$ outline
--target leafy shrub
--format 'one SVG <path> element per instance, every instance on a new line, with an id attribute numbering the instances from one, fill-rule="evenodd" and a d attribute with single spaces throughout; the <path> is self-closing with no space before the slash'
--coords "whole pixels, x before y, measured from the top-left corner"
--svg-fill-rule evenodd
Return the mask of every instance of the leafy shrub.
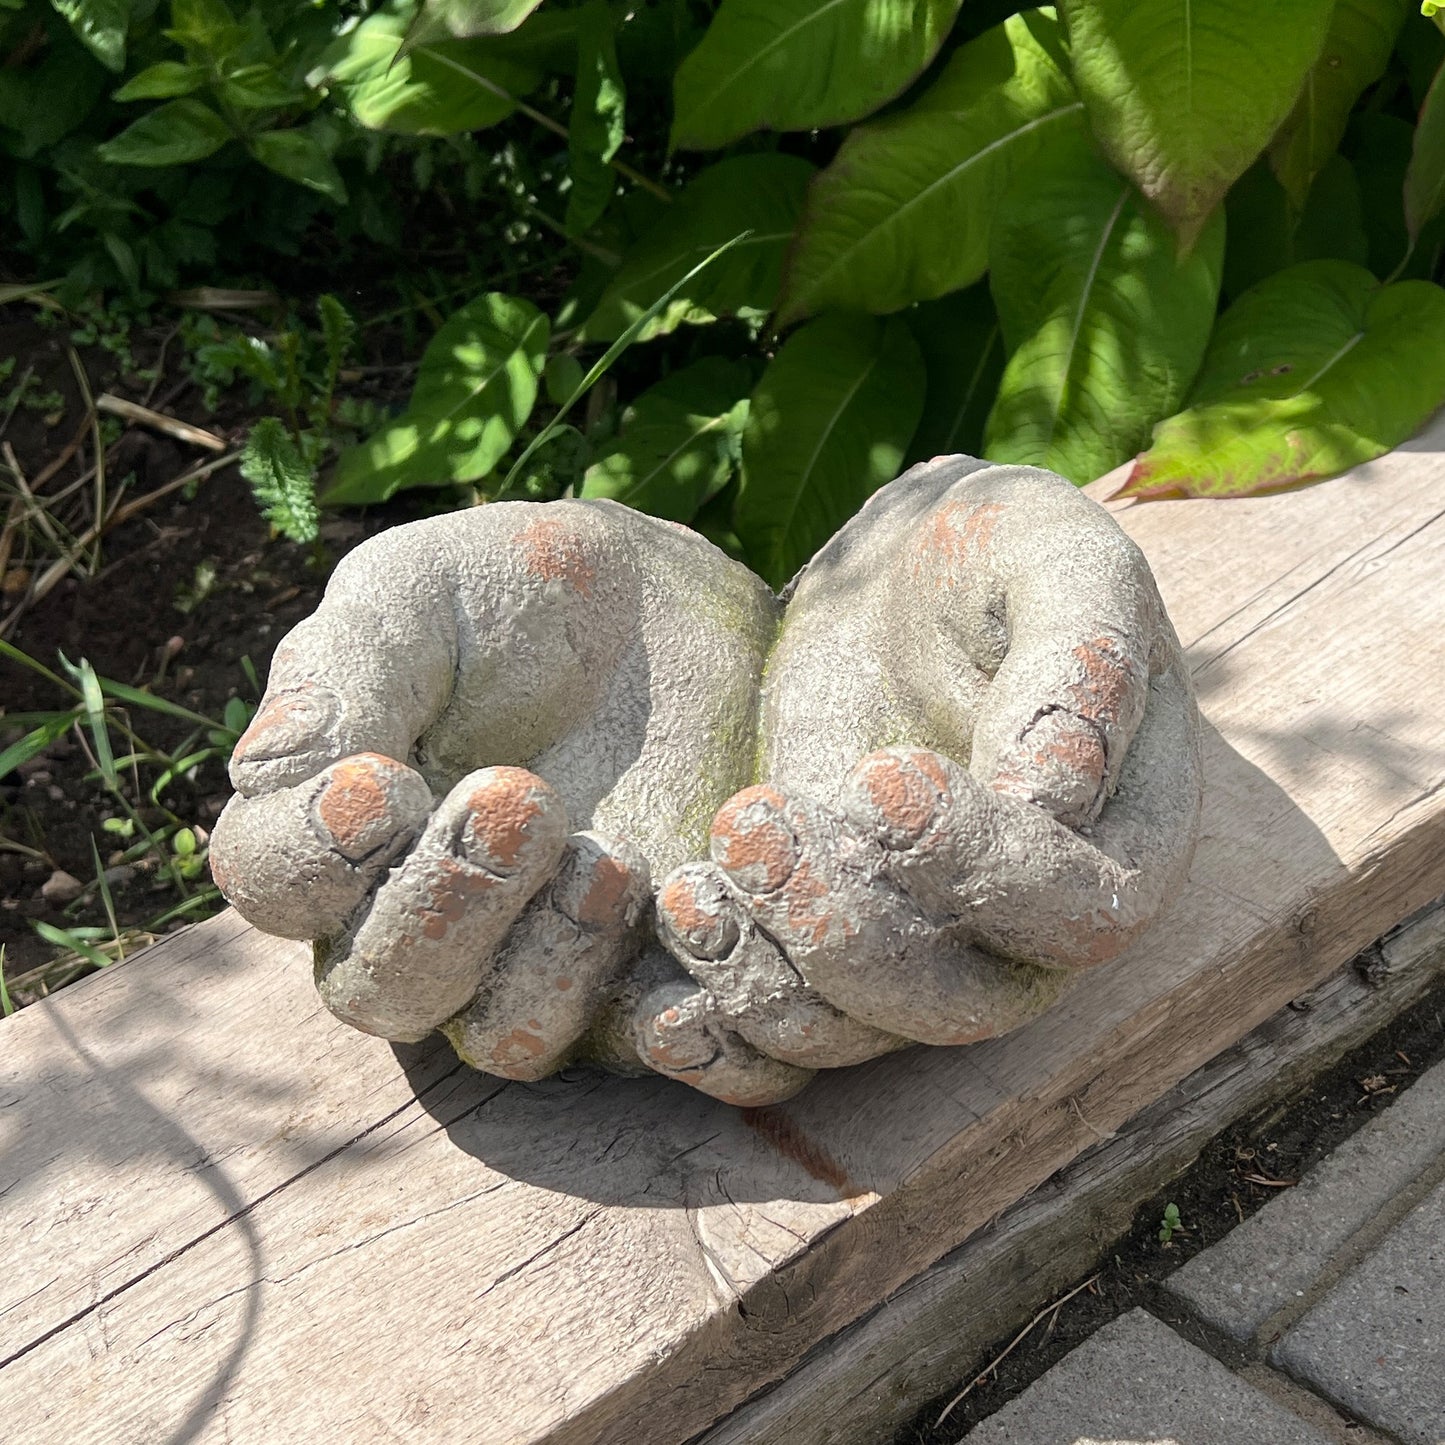
<path id="1" fill-rule="evenodd" d="M 221 0 L 174 0 L 164 29 L 147 3 L 24 2 L 17 13 L 48 37 L 33 65 L 10 68 L 37 86 L 51 50 L 89 48 L 91 70 L 129 78 L 77 118 L 31 116 L 12 152 L 46 170 L 41 190 L 85 193 L 50 229 L 92 225 L 122 275 L 125 205 L 160 207 L 179 237 L 197 228 L 195 195 L 227 168 L 229 216 L 259 188 L 288 184 L 293 200 L 276 250 L 327 206 L 340 233 L 360 224 L 368 148 L 462 138 L 511 181 L 471 200 L 479 235 L 557 233 L 574 249 L 566 295 L 552 306 L 540 264 L 513 270 L 443 320 L 424 356 L 410 405 L 341 457 L 326 500 L 365 503 L 408 487 L 470 484 L 480 496 L 608 495 L 699 527 L 779 584 L 873 489 L 908 461 L 948 449 L 1049 466 L 1082 483 L 1139 454 L 1124 491 L 1136 496 L 1241 494 L 1322 477 L 1398 444 L 1445 398 L 1445 292 L 1436 284 L 1445 247 L 1445 36 L 1406 0 L 1062 0 L 1058 12 L 984 0 L 635 0 L 430 0 L 369 6 L 262 4 L 237 19 Z M 593 389 L 577 425 L 544 426 L 556 407 L 574 401 L 587 358 L 621 340 L 631 348 Z M 79 134 L 105 134 L 106 186 L 124 165 L 146 179 L 118 201 L 65 148 Z M 152 103 L 121 129 L 123 107 Z"/>

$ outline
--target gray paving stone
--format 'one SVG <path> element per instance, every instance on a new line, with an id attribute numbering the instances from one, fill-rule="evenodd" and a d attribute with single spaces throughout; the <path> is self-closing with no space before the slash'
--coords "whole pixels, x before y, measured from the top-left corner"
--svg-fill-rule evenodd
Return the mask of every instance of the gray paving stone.
<path id="1" fill-rule="evenodd" d="M 1443 1182 L 1387 1235 L 1379 1248 L 1346 1276 L 1276 1346 L 1272 1359 L 1335 1403 L 1390 1432 L 1409 1445 L 1441 1445 L 1445 1440 L 1445 1186 Z"/>
<path id="2" fill-rule="evenodd" d="M 1165 1286 L 1217 1327 L 1241 1341 L 1251 1338 L 1270 1315 L 1308 1292 L 1340 1247 L 1445 1150 L 1445 1063 L 1427 1072 L 1378 1118 L 1365 1126 L 1308 1173 L 1298 1186 L 1283 1192 L 1217 1244 L 1195 1257 L 1167 1280 Z"/>
<path id="3" fill-rule="evenodd" d="M 1179 1442 L 1183 1445 L 1330 1445 L 1326 1437 L 1143 1311 L 1137 1309 L 1101 1328 L 1001 1411 L 978 1425 L 967 1437 L 968 1445 L 1087 1445 L 1091 1442 Z"/>

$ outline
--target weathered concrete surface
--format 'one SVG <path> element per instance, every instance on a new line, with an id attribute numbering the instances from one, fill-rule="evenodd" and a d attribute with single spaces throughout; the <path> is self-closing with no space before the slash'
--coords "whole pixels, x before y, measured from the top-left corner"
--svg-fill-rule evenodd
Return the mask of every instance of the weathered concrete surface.
<path id="1" fill-rule="evenodd" d="M 1332 1152 L 1292 1188 L 1284 1191 L 1215 1245 L 1188 1262 L 1167 1281 L 1167 1287 L 1214 1326 L 1240 1340 L 1249 1340 L 1272 1315 L 1306 1295 L 1340 1249 L 1401 1191 L 1410 1185 L 1445 1151 L 1445 1064 L 1440 1064 L 1416 1081 L 1394 1104 Z M 1441 1433 L 1445 1436 L 1445 1411 L 1441 1414 Z"/>
<path id="2" fill-rule="evenodd" d="M 914 1042 L 959 1045 L 999 1036 L 1045 1010 L 1078 970 L 1107 962 L 1132 945 L 1183 882 L 1197 836 L 1201 782 L 1199 720 L 1179 649 L 1143 555 L 1103 509 L 1052 473 L 955 457 L 923 464 L 878 493 L 798 575 L 784 600 L 696 534 L 609 502 L 501 503 L 396 529 L 364 543 L 339 566 L 320 608 L 281 643 L 261 707 L 231 761 L 237 794 L 218 823 L 210 850 L 217 883 L 247 919 L 281 936 L 317 939 L 317 981 L 328 1008 L 359 1029 L 407 1042 L 442 1027 L 467 1062 L 504 1077 L 533 1080 L 577 1058 L 666 1074 L 736 1104 L 759 1105 L 795 1094 L 818 1068 L 857 1063 Z"/>
<path id="3" fill-rule="evenodd" d="M 1339 1283 L 1274 1349 L 1272 1360 L 1348 1411 L 1392 1433 L 1408 1445 L 1439 1445 L 1445 1438 L 1445 1182 L 1441 1184 L 1389 1234 L 1381 1246 Z"/>
<path id="4" fill-rule="evenodd" d="M 1139 1308 L 1108 1324 L 1063 1359 L 1018 1398 L 967 1434 L 968 1445 L 1100 1445 L 1104 1442 L 1194 1445 L 1264 1445 L 1330 1445 L 1326 1437 Z"/>

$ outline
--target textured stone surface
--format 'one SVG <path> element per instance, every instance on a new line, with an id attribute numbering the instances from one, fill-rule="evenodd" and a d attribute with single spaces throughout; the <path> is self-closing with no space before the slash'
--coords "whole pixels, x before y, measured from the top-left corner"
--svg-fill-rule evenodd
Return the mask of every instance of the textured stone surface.
<path id="1" fill-rule="evenodd" d="M 1445 1151 L 1445 1063 L 1425 1074 L 1392 1105 L 1312 1169 L 1296 1187 L 1283 1192 L 1218 1243 L 1191 1260 L 1167 1280 L 1167 1287 L 1217 1327 L 1238 1339 L 1249 1339 L 1271 1315 L 1305 1295 L 1342 1245 L 1378 1214 L 1379 1210 Z"/>
<path id="2" fill-rule="evenodd" d="M 1264 1445 L 1327 1445 L 1329 1439 L 1138 1308 L 1106 1326 L 1064 1358 L 1018 1398 L 968 1433 L 968 1445 L 1100 1445 L 1104 1442 L 1158 1445 Z"/>
<path id="3" fill-rule="evenodd" d="M 1272 1359 L 1345 1409 L 1383 1428 L 1410 1445 L 1438 1445 L 1445 1440 L 1445 1186 L 1443 1182 L 1388 1235 L 1382 1246 L 1343 1279 L 1276 1347 Z"/>
<path id="4" fill-rule="evenodd" d="M 279 646 L 263 703 L 231 761 L 237 794 L 218 823 L 210 850 L 218 885 L 249 921 L 284 936 L 317 939 L 317 982 L 327 1007 L 358 1029 L 412 1042 L 441 1027 L 468 1063 L 508 1078 L 535 1079 L 577 1058 L 664 1073 L 736 1104 L 758 1105 L 796 1093 L 818 1068 L 851 1064 L 912 1043 L 967 1044 L 1012 1030 L 1050 1005 L 1076 970 L 1110 961 L 1136 940 L 1184 880 L 1198 827 L 1201 770 L 1198 716 L 1178 645 L 1141 552 L 1102 508 L 1050 472 L 937 458 L 881 490 L 813 559 L 782 598 L 695 533 L 608 502 L 502 503 L 417 523 L 373 538 L 341 563 L 320 608 Z"/>

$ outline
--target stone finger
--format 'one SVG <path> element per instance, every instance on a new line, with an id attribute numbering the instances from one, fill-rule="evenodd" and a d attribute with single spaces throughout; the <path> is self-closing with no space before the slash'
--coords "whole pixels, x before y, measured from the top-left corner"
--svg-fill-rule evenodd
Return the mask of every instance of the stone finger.
<path id="1" fill-rule="evenodd" d="M 754 1048 L 721 1017 L 716 1002 L 693 981 L 680 979 L 659 984 L 644 993 L 633 1008 L 630 1037 L 638 1057 L 653 1071 L 686 1084 L 727 1103 L 743 1107 L 757 1107 L 791 1098 L 813 1078 L 813 1071 L 776 1060 Z"/>
<path id="2" fill-rule="evenodd" d="M 504 1077 L 527 1080 L 542 1079 L 564 1065 L 636 951 L 638 926 L 648 901 L 650 885 L 646 862 L 627 847 L 587 833 L 572 836 L 555 877 L 537 896 L 516 924 L 475 1000 L 441 1027 L 460 1057 L 475 1068 Z"/>
<path id="3" fill-rule="evenodd" d="M 867 757 L 852 774 L 840 807 L 859 829 L 870 829 L 888 851 L 887 875 L 936 920 L 958 928 L 989 952 L 1011 959 L 1058 968 L 1088 967 L 1115 958 L 1135 941 L 1182 878 L 1198 814 L 1198 764 L 1190 750 L 1185 701 L 1165 678 L 1155 685 L 1159 710 L 1141 727 L 1118 793 L 1089 837 L 1068 829 L 1036 806 L 996 794 L 951 760 L 924 750 L 892 749 Z"/>
<path id="4" fill-rule="evenodd" d="M 377 890 L 370 907 L 349 934 L 317 944 L 317 985 L 327 1008 L 354 1027 L 398 1041 L 417 1041 L 471 1002 L 515 920 L 557 867 L 566 846 L 568 826 L 562 801 L 543 780 L 521 768 L 497 767 L 468 774 L 441 802 L 413 850 Z"/>
<path id="5" fill-rule="evenodd" d="M 958 1044 L 994 1036 L 1037 1012 L 1058 989 L 1043 973 L 986 956 L 921 908 L 890 876 L 890 861 L 881 844 L 838 814 L 800 797 L 784 798 L 775 789 L 754 787 L 737 794 L 716 816 L 712 833 L 713 858 L 744 896 L 749 911 L 813 989 L 842 1013 L 885 1033 L 929 1044 Z"/>
<path id="6" fill-rule="evenodd" d="M 711 994 L 730 1023 L 747 1042 L 772 1057 L 809 1069 L 839 1067 L 873 1058 L 902 1046 L 906 1042 L 855 1020 L 835 1008 L 806 983 L 775 942 L 756 927 L 742 902 L 714 864 L 696 863 L 675 870 L 657 894 L 658 937 L 694 979 Z"/>
<path id="7" fill-rule="evenodd" d="M 224 896 L 249 922 L 266 932 L 288 938 L 310 939 L 337 932 L 425 825 L 432 806 L 432 795 L 420 775 L 395 760 L 375 754 L 358 754 L 334 763 L 306 782 L 253 798 L 233 795 L 215 826 L 208 855 L 213 877 Z"/>

